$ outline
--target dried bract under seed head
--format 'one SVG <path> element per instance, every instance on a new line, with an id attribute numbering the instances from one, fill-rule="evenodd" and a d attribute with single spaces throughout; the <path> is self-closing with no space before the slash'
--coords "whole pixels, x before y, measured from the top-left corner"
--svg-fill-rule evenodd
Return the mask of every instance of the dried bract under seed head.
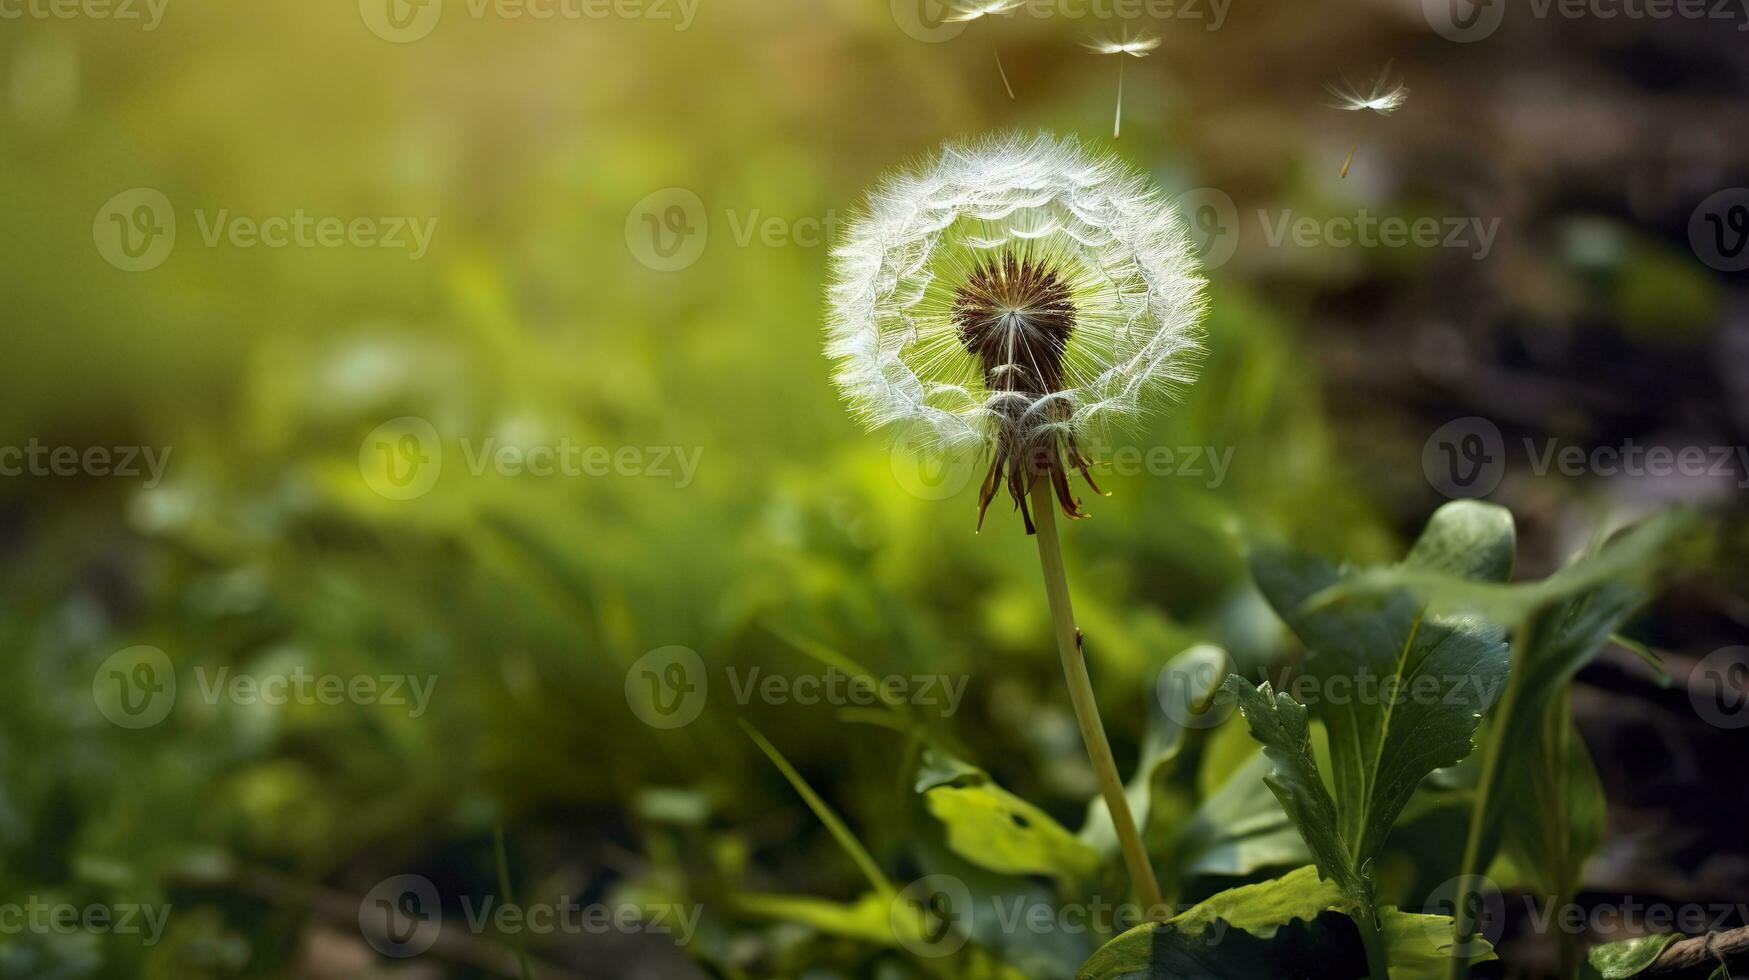
<path id="1" fill-rule="evenodd" d="M 1109 155 L 1093 153 L 1072 140 L 1041 133 L 947 145 L 935 159 L 885 178 L 834 251 L 827 351 L 837 362 L 836 380 L 857 415 L 872 427 L 903 422 L 922 429 L 925 445 L 950 452 L 981 445 L 992 455 L 980 498 L 980 524 L 990 500 L 1005 485 L 1032 529 L 1025 495 L 1036 481 L 1048 480 L 1069 517 L 1084 516 L 1065 475 L 1073 467 L 1091 480 L 1079 437 L 1113 424 L 1134 423 L 1193 378 L 1204 290 L 1184 221 L 1146 177 Z"/>

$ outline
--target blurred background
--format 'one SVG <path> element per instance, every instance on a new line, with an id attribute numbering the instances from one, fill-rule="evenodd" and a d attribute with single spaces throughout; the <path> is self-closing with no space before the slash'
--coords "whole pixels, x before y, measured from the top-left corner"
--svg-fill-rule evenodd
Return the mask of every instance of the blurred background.
<path id="1" fill-rule="evenodd" d="M 804 704 L 797 683 L 853 661 L 879 677 L 940 676 L 964 687 L 952 709 L 917 706 L 918 724 L 1073 831 L 1095 789 L 1062 688 L 1031 542 L 999 506 L 974 535 L 977 470 L 911 456 L 901 436 L 859 432 L 829 386 L 820 325 L 830 240 L 880 173 L 959 136 L 1039 126 L 1109 147 L 1180 197 L 1209 264 L 1208 358 L 1180 409 L 1127 438 L 1143 464 L 1108 468 L 1091 519 L 1064 529 L 1075 602 L 1121 767 L 1133 766 L 1162 664 L 1195 643 L 1221 644 L 1244 670 L 1292 661 L 1297 646 L 1248 582 L 1244 543 L 1266 534 L 1356 562 L 1394 560 L 1447 495 L 1487 495 L 1518 516 L 1521 578 L 1548 574 L 1603 527 L 1679 502 L 1724 513 L 1717 566 L 1690 569 L 1628 631 L 1665 657 L 1670 682 L 1618 647 L 1583 673 L 1574 706 L 1609 800 L 1608 831 L 1580 901 L 1734 902 L 1749 896 L 1741 703 L 1691 696 L 1692 673 L 1749 660 L 1742 504 L 1749 479 L 1749 142 L 1749 9 L 1657 17 L 1494 3 L 1061 0 L 958 23 L 934 0 L 262 0 L 0 0 L 0 296 L 0 898 L 13 905 L 138 910 L 141 928 L 0 928 L 0 977 L 515 977 L 520 943 L 542 977 L 902 977 L 920 968 L 819 908 L 754 908 L 742 895 L 805 895 L 846 906 L 867 889 L 865 876 L 740 723 L 767 737 L 899 885 L 953 859 L 912 787 L 920 739 L 843 700 Z M 557 930 L 469 927 L 469 913 L 510 887 L 519 901 L 698 913 L 689 927 Z M 380 901 L 403 911 L 404 875 L 431 887 L 445 924 L 398 947 L 360 922 Z M 1393 116 L 1333 110 L 1326 82 L 1369 83 L 1386 64 L 1413 92 Z M 1149 33 L 1161 47 L 1124 65 L 1122 138 L 1110 141 L 1119 65 L 1083 43 Z M 1705 467 L 1608 467 L 1595 449 L 1701 447 Z M 1496 974 L 1539 976 L 1547 946 L 1508 920 Z M 1037 955 L 1025 976 L 1066 976 L 1100 937 L 1073 936 Z M 1234 882 L 1190 876 L 1185 900 Z M 1586 462 L 1538 465 L 1551 444 Z"/>

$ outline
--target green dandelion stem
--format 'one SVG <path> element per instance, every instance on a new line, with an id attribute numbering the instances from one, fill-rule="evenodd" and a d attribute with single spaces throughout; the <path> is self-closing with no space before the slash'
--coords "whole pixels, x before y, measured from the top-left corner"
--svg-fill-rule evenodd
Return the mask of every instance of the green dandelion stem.
<path id="1" fill-rule="evenodd" d="M 1159 913 L 1165 905 L 1161 890 L 1140 836 L 1107 738 L 1103 729 L 1074 618 L 1056 528 L 1055 506 L 1048 479 L 1040 478 L 1031 487 L 1037 542 L 1049 604 L 1069 692 L 1086 749 L 1111 817 L 1133 886 L 1151 916 Z"/>

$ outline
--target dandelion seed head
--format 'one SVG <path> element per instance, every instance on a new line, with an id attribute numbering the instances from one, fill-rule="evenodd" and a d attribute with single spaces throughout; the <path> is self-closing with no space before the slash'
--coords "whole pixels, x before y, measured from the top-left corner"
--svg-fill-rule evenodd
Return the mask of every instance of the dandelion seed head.
<path id="1" fill-rule="evenodd" d="M 946 451 L 983 446 L 995 457 L 980 506 L 1005 479 L 1018 502 L 1033 477 L 1050 477 L 1068 514 L 1079 516 L 1062 475 L 1065 464 L 1087 471 L 1077 436 L 1131 426 L 1194 379 L 1205 287 L 1183 218 L 1146 176 L 1111 155 L 1090 151 L 1075 140 L 1041 133 L 1005 135 L 946 145 L 936 157 L 883 178 L 833 251 L 826 351 L 836 363 L 835 380 L 857 417 L 871 428 L 904 423 L 920 445 Z"/>

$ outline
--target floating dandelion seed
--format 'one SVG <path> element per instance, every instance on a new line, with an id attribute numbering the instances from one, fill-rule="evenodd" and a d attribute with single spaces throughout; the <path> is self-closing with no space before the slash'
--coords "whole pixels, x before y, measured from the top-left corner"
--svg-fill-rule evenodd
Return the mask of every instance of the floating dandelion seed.
<path id="1" fill-rule="evenodd" d="M 1348 111 L 1371 111 L 1386 117 L 1406 103 L 1410 90 L 1402 80 L 1393 80 L 1391 76 L 1391 64 L 1388 62 L 1368 88 L 1363 88 L 1352 83 L 1345 77 L 1340 84 L 1327 84 L 1326 89 L 1337 101 L 1328 104 L 1332 108 Z M 1360 145 L 1357 141 L 1344 163 L 1340 177 L 1345 180 Z"/>
<path id="2" fill-rule="evenodd" d="M 991 0 L 985 3 L 955 7 L 950 15 L 945 19 L 949 22 L 968 23 L 989 16 L 1007 13 L 1021 6 L 1026 0 Z M 1015 101 L 1015 94 L 1004 67 L 997 46 L 992 42 L 992 50 L 1000 76 L 1010 100 Z"/>
<path id="3" fill-rule="evenodd" d="M 1092 153 L 1075 141 L 1041 133 L 948 145 L 930 164 L 890 176 L 872 193 L 868 211 L 852 222 L 835 253 L 827 352 L 837 361 L 836 381 L 857 413 L 869 424 L 918 423 L 926 446 L 952 452 L 980 446 L 993 456 L 979 497 L 979 522 L 1004 484 L 1032 533 L 1035 529 L 1025 498 L 1034 484 L 1048 485 L 1069 517 L 1084 517 L 1066 476 L 1072 466 L 1092 483 L 1079 435 L 1136 418 L 1192 378 L 1203 287 L 1185 223 L 1148 179 L 1112 156 Z"/>
<path id="4" fill-rule="evenodd" d="M 1147 57 L 1149 53 L 1161 43 L 1161 39 L 1143 34 L 1133 39 L 1111 40 L 1097 40 L 1085 43 L 1083 46 L 1101 55 L 1126 55 L 1137 58 Z M 1120 60 L 1116 114 L 1115 113 L 1113 139 L 1119 139 L 1121 135 L 1121 122 L 1125 63 Z"/>
<path id="5" fill-rule="evenodd" d="M 925 444 L 952 450 L 980 446 L 994 457 L 979 496 L 979 525 L 994 495 L 1005 485 L 1035 538 L 1070 701 L 1132 884 L 1146 909 L 1165 907 L 1100 718 L 1071 604 L 1056 526 L 1056 508 L 1081 517 L 1066 471 L 1072 466 L 1092 483 L 1078 437 L 1107 422 L 1133 421 L 1192 379 L 1205 291 L 1185 221 L 1146 176 L 1110 155 L 1090 152 L 1076 141 L 1042 134 L 999 136 L 945 147 L 938 157 L 884 178 L 833 252 L 826 350 L 836 362 L 835 381 L 860 419 L 871 427 L 906 422 Z"/>

